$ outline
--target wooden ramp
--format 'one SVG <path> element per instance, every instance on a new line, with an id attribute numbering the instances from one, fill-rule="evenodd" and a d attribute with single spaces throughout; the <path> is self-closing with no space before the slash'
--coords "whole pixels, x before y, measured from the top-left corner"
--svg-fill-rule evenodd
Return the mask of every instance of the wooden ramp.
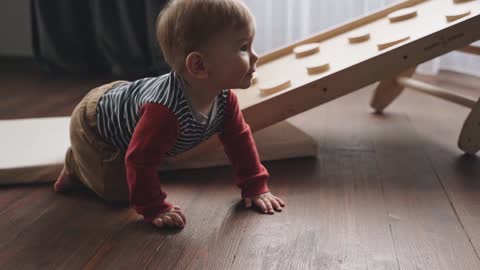
<path id="1" fill-rule="evenodd" d="M 65 153 L 70 144 L 68 132 L 69 128 L 69 117 L 54 117 L 52 118 L 42 118 L 0 121 L 0 148 L 3 152 L 0 156 L 0 184 L 36 183 L 54 181 L 59 174 L 63 165 Z M 316 144 L 313 139 L 287 121 L 283 121 L 279 123 L 254 134 L 262 160 L 273 160 L 316 155 Z M 221 147 L 207 148 L 195 149 L 186 155 L 182 155 L 174 159 L 168 159 L 161 170 L 167 170 L 191 168 L 199 168 L 225 165 L 229 163 Z"/>
<path id="2" fill-rule="evenodd" d="M 269 53 L 260 57 L 257 68 L 256 83 L 246 90 L 237 90 L 237 94 L 246 120 L 254 131 L 258 130 L 357 90 L 372 83 L 389 79 L 424 62 L 452 51 L 463 48 L 480 39 L 480 1 L 427 0 L 408 0 L 399 2 L 381 10 L 346 23 Z"/>

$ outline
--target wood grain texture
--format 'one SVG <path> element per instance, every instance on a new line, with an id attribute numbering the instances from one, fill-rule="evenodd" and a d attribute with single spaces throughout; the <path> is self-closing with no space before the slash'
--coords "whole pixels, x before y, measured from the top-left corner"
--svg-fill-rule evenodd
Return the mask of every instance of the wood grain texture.
<path id="1" fill-rule="evenodd" d="M 400 111 L 408 101 L 410 110 L 410 120 L 420 136 L 427 157 L 433 169 L 437 175 L 456 214 L 461 222 L 464 231 L 475 251 L 478 257 L 480 250 L 480 231 L 477 227 L 480 223 L 479 207 L 480 189 L 480 164 L 477 156 L 463 155 L 461 150 L 457 148 L 456 143 L 463 121 L 469 113 L 469 109 L 437 99 L 422 95 L 410 93 L 395 106 Z M 461 75 L 445 73 L 441 76 L 429 79 L 431 83 L 443 85 L 444 88 L 457 88 L 460 94 L 472 96 L 479 98 L 478 86 L 480 79 Z M 426 108 L 444 108 L 441 110 L 437 110 L 435 114 L 431 114 Z"/>

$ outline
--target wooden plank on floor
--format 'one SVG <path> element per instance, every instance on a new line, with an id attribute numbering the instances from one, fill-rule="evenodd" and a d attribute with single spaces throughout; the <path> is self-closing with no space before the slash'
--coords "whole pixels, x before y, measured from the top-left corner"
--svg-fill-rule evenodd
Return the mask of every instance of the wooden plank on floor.
<path id="1" fill-rule="evenodd" d="M 2 216 L 1 232 L 2 246 L 0 250 L 0 269 L 36 269 L 81 268 L 85 263 L 95 252 L 98 247 L 114 232 L 125 223 L 130 212 L 122 208 L 113 208 L 105 204 L 91 195 L 87 194 L 80 196 L 64 196 L 54 193 L 50 185 L 32 192 L 31 196 L 27 196 L 8 212 L 4 212 Z"/>
<path id="2" fill-rule="evenodd" d="M 187 219 L 187 226 L 182 230 L 172 230 L 158 229 L 151 225 L 140 222 L 130 223 L 108 241 L 104 243 L 97 254 L 88 261 L 87 268 L 104 269 L 133 269 L 137 268 L 158 269 L 189 269 L 189 266 L 194 265 L 200 269 L 209 269 L 198 266 L 206 265 L 211 258 L 208 243 L 213 239 L 217 239 L 217 231 L 233 205 L 239 201 L 239 192 L 233 185 L 230 170 L 223 168 L 214 168 L 162 173 L 162 183 L 168 195 L 167 199 L 174 204 L 179 206 L 183 209 Z M 215 258 L 215 261 L 221 261 L 223 257 Z"/>
<path id="3" fill-rule="evenodd" d="M 44 196 L 45 192 L 41 191 L 37 185 L 35 188 L 25 188 L 19 189 L 19 191 L 23 190 L 26 192 L 22 192 L 22 196 L 18 197 L 15 201 L 10 201 L 9 205 L 4 208 L 0 214 L 0 241 L 0 268 L 6 269 L 5 264 L 18 252 L 17 248 L 21 247 L 17 243 L 16 239 L 21 236 L 24 231 L 29 229 L 34 222 L 44 214 L 45 210 L 51 206 L 53 202 L 52 196 Z M 0 198 L 4 198 L 5 193 L 1 193 Z"/>
<path id="4" fill-rule="evenodd" d="M 436 174 L 427 158 L 427 151 L 423 146 L 422 138 L 415 133 L 415 128 L 404 115 L 412 108 L 407 106 L 408 100 L 400 105 L 393 104 L 398 108 L 394 112 L 389 108 L 385 117 L 377 116 L 367 111 L 372 111 L 366 106 L 371 94 L 366 90 L 358 91 L 331 103 L 324 105 L 325 112 L 336 111 L 331 117 L 337 120 L 329 124 L 320 124 L 324 130 L 317 128 L 309 129 L 316 132 L 318 141 L 324 140 L 323 146 L 333 149 L 342 149 L 344 145 L 348 149 L 356 149 L 362 151 L 375 151 L 378 159 L 378 170 L 381 174 L 387 200 L 385 206 L 388 210 L 399 261 L 400 269 L 413 269 L 417 267 L 431 269 L 475 269 L 479 264 L 474 250 L 469 243 L 469 237 L 465 233 Z M 434 111 L 432 107 L 420 102 L 414 105 L 428 115 Z M 310 119 L 314 119 L 315 110 L 322 111 L 318 108 L 306 113 L 311 113 Z M 446 110 L 445 114 L 454 114 L 459 113 Z M 471 199 L 469 206 L 475 205 L 475 201 Z M 438 133 L 440 141 L 442 133 Z M 449 123 L 446 128 L 452 127 Z"/>
<path id="5" fill-rule="evenodd" d="M 390 113 L 383 116 L 373 115 L 369 118 L 369 128 L 370 132 L 366 135 L 374 138 L 379 171 L 381 171 L 388 213 L 391 218 L 391 226 L 399 263 L 401 269 L 480 269 L 480 261 L 475 252 L 435 172 L 430 165 L 425 148 L 407 116 L 394 113 Z"/>
<path id="6" fill-rule="evenodd" d="M 141 266 L 150 269 L 164 268 L 169 269 L 252 269 L 269 265 L 273 269 L 292 269 L 306 263 L 311 266 L 322 265 L 337 267 L 364 266 L 373 269 L 397 269 L 397 265 L 383 201 L 380 183 L 371 169 L 377 165 L 372 152 L 329 151 L 322 160 L 304 159 L 267 163 L 272 175 L 272 191 L 285 199 L 288 205 L 284 212 L 270 216 L 244 209 L 238 198 L 238 190 L 234 189 L 228 180 L 231 174 L 222 169 L 193 170 L 180 176 L 173 174 L 169 175 L 176 185 L 166 184 L 170 196 L 185 205 L 188 225 L 181 233 L 168 233 L 138 224 L 132 224 L 126 227 L 107 243 L 100 250 L 104 252 L 87 266 L 98 268 L 111 268 Z M 182 188 L 180 183 L 195 183 L 194 178 L 199 173 L 205 173 L 204 177 L 214 177 L 213 182 L 208 181 L 196 195 L 191 193 L 197 185 L 185 185 L 191 189 Z M 258 254 L 250 253 L 258 250 Z"/>
<path id="7" fill-rule="evenodd" d="M 244 239 L 241 243 L 231 269 L 398 269 L 397 261 L 392 239 L 380 180 L 377 174 L 376 162 L 374 153 L 368 151 L 330 150 L 323 149 L 316 161 L 298 160 L 271 165 L 271 173 L 282 183 L 280 194 L 285 194 L 288 205 L 284 212 L 266 221 L 244 229 Z"/>
<path id="8" fill-rule="evenodd" d="M 9 119 L 39 117 L 62 116 L 70 115 L 74 107 L 89 90 L 107 81 L 106 79 L 94 79 L 52 78 L 47 75 L 33 72 L 29 73 L 15 74 L 4 72 L 0 72 L 0 80 L 2 83 L 0 90 L 0 95 L 3 99 L 0 103 L 0 120 Z"/>
<path id="9" fill-rule="evenodd" d="M 37 189 L 38 186 L 35 185 L 31 186 L 11 185 L 7 185 L 9 186 L 1 186 L 0 189 L 0 217 L 2 214 L 2 212 L 9 208 L 15 203 L 19 200 L 26 196 Z"/>
<path id="10" fill-rule="evenodd" d="M 427 96 L 414 93 L 407 93 L 407 97 L 399 101 L 396 111 L 402 109 L 407 111 L 412 123 L 415 127 L 426 150 L 430 164 L 440 180 L 456 213 L 477 255 L 480 253 L 480 231 L 479 227 L 480 221 L 480 161 L 478 156 L 466 156 L 457 146 L 458 137 L 463 124 L 470 110 L 460 106 Z M 479 96 L 477 89 L 460 89 L 465 95 Z M 421 105 L 437 109 L 433 110 L 425 110 Z"/>

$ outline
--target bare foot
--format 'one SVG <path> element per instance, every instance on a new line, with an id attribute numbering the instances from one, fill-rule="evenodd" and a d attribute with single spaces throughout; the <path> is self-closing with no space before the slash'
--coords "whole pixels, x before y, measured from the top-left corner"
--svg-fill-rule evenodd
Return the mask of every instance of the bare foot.
<path id="1" fill-rule="evenodd" d="M 67 173 L 65 166 L 54 184 L 54 188 L 55 192 L 64 192 L 76 189 L 82 186 L 82 184 L 75 177 Z"/>

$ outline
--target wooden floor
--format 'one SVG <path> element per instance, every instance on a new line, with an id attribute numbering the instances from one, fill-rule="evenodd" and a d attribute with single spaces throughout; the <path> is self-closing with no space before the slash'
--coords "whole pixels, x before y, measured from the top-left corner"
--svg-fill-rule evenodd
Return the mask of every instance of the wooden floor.
<path id="1" fill-rule="evenodd" d="M 383 115 L 373 114 L 368 105 L 372 90 L 371 86 L 292 118 L 291 122 L 315 138 L 319 143 L 318 157 L 269 162 L 265 164 L 272 176 L 270 186 L 273 192 L 285 199 L 287 206 L 282 213 L 269 216 L 244 209 L 240 203 L 239 192 L 233 185 L 231 169 L 227 167 L 169 172 L 163 176 L 170 200 L 184 208 L 188 223 L 184 231 L 158 230 L 137 220 L 133 210 L 106 204 L 87 191 L 64 195 L 55 194 L 50 185 L 0 187 L 0 269 L 272 269 L 480 269 L 480 159 L 464 156 L 456 145 L 458 134 L 469 111 L 456 105 L 411 92 L 403 93 Z M 88 89 L 104 80 L 84 80 L 46 77 L 33 70 L 19 68 L 8 72 L 0 71 L 0 119 L 68 115 L 75 104 Z M 480 95 L 471 85 L 479 86 L 480 79 L 466 78 L 457 74 L 445 73 L 431 79 L 443 86 L 476 97 Z"/>

